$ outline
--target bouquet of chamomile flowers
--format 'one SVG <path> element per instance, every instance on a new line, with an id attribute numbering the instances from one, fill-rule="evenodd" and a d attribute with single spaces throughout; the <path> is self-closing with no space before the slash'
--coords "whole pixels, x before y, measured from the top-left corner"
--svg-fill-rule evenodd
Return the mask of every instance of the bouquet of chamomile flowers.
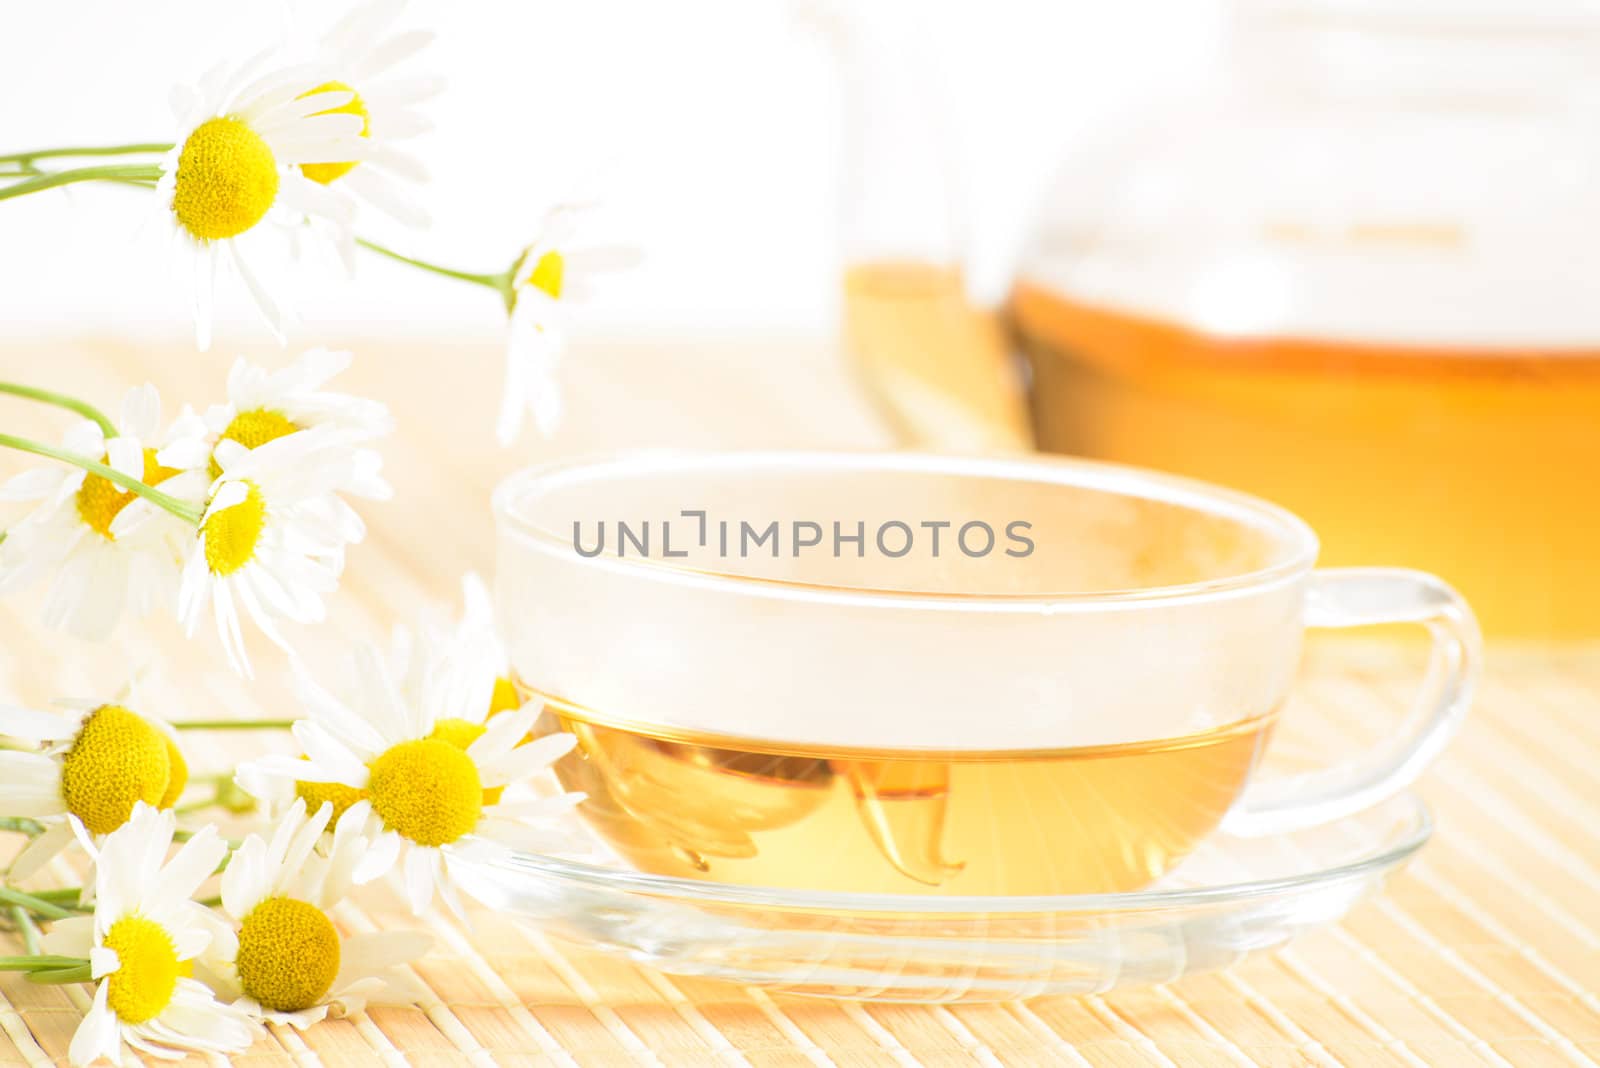
<path id="1" fill-rule="evenodd" d="M 169 721 L 142 699 L 139 686 L 43 706 L 0 703 L 0 832 L 23 837 L 0 883 L 0 922 L 26 950 L 0 963 L 38 983 L 89 984 L 93 997 L 68 1050 L 73 1064 L 241 1050 L 263 1025 L 306 1027 L 380 999 L 413 999 L 407 967 L 429 944 L 416 932 L 342 933 L 332 911 L 360 886 L 385 877 L 398 885 L 413 912 L 462 911 L 473 865 L 519 851 L 575 849 L 572 809 L 582 796 L 561 791 L 547 769 L 574 745 L 513 688 L 483 584 L 467 575 L 461 612 L 397 628 L 389 645 L 355 647 L 344 680 L 317 678 L 295 652 L 296 629 L 320 623 L 352 549 L 364 539 L 361 504 L 390 497 L 378 444 L 394 429 L 386 406 L 336 389 L 352 355 L 313 347 L 276 371 L 235 361 L 220 400 L 172 409 L 149 384 L 130 389 L 109 411 L 50 382 L 0 382 L 0 403 L 49 405 L 71 416 L 58 440 L 35 440 L 0 423 L 0 448 L 31 455 L 36 465 L 0 485 L 0 597 L 31 587 L 43 591 L 43 625 L 109 641 L 124 619 L 169 611 L 187 634 L 217 641 L 232 669 L 250 676 L 249 632 L 285 649 L 298 709 L 294 720 Z M 0 202 L 81 183 L 127 199 L 171 231 L 174 246 L 193 261 L 196 344 L 209 348 L 213 286 L 239 284 L 281 342 L 293 317 L 255 250 L 276 240 L 291 262 L 321 248 L 348 265 L 368 253 L 493 291 L 508 326 L 506 383 L 496 431 L 509 444 L 530 418 L 545 433 L 557 423 L 565 310 L 597 274 L 632 262 L 627 248 L 580 242 L 582 205 L 556 206 L 500 270 L 470 271 L 428 262 L 364 239 L 358 227 L 373 210 L 415 226 L 427 221 L 413 197 L 427 176 L 406 142 L 429 127 L 423 111 L 441 82 L 417 67 L 431 35 L 404 25 L 404 0 L 375 0 L 348 13 L 313 46 L 220 65 L 172 93 L 174 125 L 166 140 L 0 153 Z M 190 783 L 184 731 L 199 727 L 291 730 L 295 753 L 261 757 L 202 783 Z M 81 887 L 29 888 L 47 863 L 76 850 Z M 216 809 L 255 821 L 239 841 L 190 815 Z"/>
<path id="2" fill-rule="evenodd" d="M 473 892 L 471 865 L 501 860 L 514 850 L 555 851 L 580 848 L 568 814 L 582 796 L 555 790 L 545 772 L 575 741 L 570 734 L 538 732 L 539 703 L 520 704 L 508 680 L 481 584 L 470 574 L 464 581 L 467 607 L 458 621 L 425 620 L 415 629 L 397 628 L 392 648 L 356 647 L 346 687 L 329 689 L 296 662 L 292 681 L 303 718 L 287 724 L 304 756 L 265 756 L 241 766 L 204 801 L 179 806 L 190 783 L 181 740 L 187 727 L 274 727 L 269 721 L 162 721 L 130 691 L 108 700 L 61 701 L 55 709 L 0 706 L 0 827 L 29 837 L 0 886 L 0 901 L 28 953 L 0 958 L 0 969 L 26 972 L 35 983 L 92 983 L 93 1001 L 69 1048 L 72 1063 L 120 1062 L 124 1046 L 157 1056 L 245 1049 L 262 1023 L 306 1028 L 328 1016 L 360 1011 L 370 1000 L 408 1001 L 416 985 L 401 969 L 429 948 L 426 935 L 388 930 L 346 938 L 332 920 L 332 910 L 358 886 L 391 875 L 415 914 L 440 906 L 462 916 L 460 891 Z M 262 813 L 263 828 L 235 842 L 221 837 L 215 824 L 179 828 L 175 810 L 194 811 L 213 804 Z M 73 848 L 86 853 L 91 875 L 80 888 L 31 892 L 23 887 L 46 863 Z M 217 896 L 196 901 L 201 886 L 220 872 Z"/>

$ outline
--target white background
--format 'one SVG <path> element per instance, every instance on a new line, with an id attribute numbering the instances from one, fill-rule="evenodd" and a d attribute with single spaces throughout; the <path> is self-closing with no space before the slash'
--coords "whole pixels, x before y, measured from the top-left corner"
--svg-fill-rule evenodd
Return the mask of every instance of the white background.
<path id="1" fill-rule="evenodd" d="M 527 242 L 544 208 L 599 171 L 607 208 L 598 237 L 625 239 L 645 251 L 644 265 L 604 290 L 585 314 L 596 333 L 825 332 L 833 329 L 839 269 L 838 204 L 842 94 L 834 54 L 799 0 L 603 0 L 497 3 L 414 0 L 403 21 L 438 32 L 421 65 L 448 78 L 447 90 L 427 108 L 437 129 L 414 144 L 433 176 L 417 196 L 434 218 L 429 230 L 414 234 L 380 221 L 362 227 L 397 246 L 475 269 L 498 268 Z M 998 297 L 1036 201 L 1070 148 L 1192 77 L 1215 43 L 1212 0 L 926 3 L 856 0 L 907 40 L 923 38 L 936 79 L 929 96 L 947 122 L 973 287 L 991 300 Z M 314 39 L 346 4 L 69 0 L 8 6 L 0 51 L 0 152 L 49 145 L 172 139 L 167 91 L 222 57 L 242 57 L 284 36 Z M 0 203 L 0 326 L 11 335 L 118 331 L 164 334 L 186 329 L 187 275 L 177 268 L 151 197 L 137 190 L 80 185 L 72 190 Z M 496 332 L 500 314 L 490 293 L 367 260 L 354 282 L 302 271 L 297 302 L 310 331 Z M 241 297 L 222 295 L 220 343 L 257 335 Z M 914 11 L 917 26 L 892 21 Z"/>

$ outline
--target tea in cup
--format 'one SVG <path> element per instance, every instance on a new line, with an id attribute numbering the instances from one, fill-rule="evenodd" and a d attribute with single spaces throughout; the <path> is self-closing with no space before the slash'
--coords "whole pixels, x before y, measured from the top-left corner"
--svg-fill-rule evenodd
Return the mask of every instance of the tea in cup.
<path id="1" fill-rule="evenodd" d="M 546 702 L 540 729 L 572 731 L 579 744 L 555 769 L 566 787 L 589 795 L 578 811 L 627 862 L 647 872 L 746 885 L 890 894 L 1053 895 L 1133 890 L 1155 881 L 1216 829 L 1259 835 L 1325 822 L 1365 808 L 1411 782 L 1464 716 L 1479 658 L 1476 628 L 1465 604 L 1436 577 L 1396 568 L 1313 571 L 1317 539 L 1295 516 L 1242 494 L 1138 469 L 1062 459 L 983 459 L 903 454 L 650 454 L 553 464 L 513 476 L 495 498 L 500 536 L 496 599 L 518 685 Z M 1305 627 L 1419 622 L 1434 633 L 1436 660 L 1414 714 L 1386 744 L 1354 761 L 1283 781 L 1251 782 L 1293 678 Z"/>

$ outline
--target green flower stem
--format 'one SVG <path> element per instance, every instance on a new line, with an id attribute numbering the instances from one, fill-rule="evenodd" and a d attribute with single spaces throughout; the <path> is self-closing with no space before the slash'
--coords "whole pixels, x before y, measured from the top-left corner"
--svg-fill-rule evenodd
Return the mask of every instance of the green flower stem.
<path id="1" fill-rule="evenodd" d="M 118 430 L 110 420 L 96 408 L 88 403 L 61 393 L 27 386 L 17 383 L 0 381 L 0 393 L 12 395 L 63 408 L 77 413 L 97 423 L 106 437 L 118 437 Z"/>
<path id="2" fill-rule="evenodd" d="M 481 285 L 494 290 L 507 299 L 511 288 L 511 275 L 509 271 L 494 274 L 470 272 L 451 268 L 399 253 L 364 238 L 356 237 L 356 243 L 362 247 L 393 260 L 446 277 Z"/>
<path id="3" fill-rule="evenodd" d="M 46 919 L 64 919 L 77 914 L 76 910 L 66 908 L 7 886 L 0 886 L 0 902 L 21 907 Z"/>
<path id="4" fill-rule="evenodd" d="M 86 961 L 71 967 L 30 971 L 27 976 L 30 982 L 45 984 L 89 983 L 93 981 L 91 965 Z"/>
<path id="5" fill-rule="evenodd" d="M 21 196 L 77 182 L 104 180 L 117 181 L 133 180 L 140 181 L 154 181 L 161 177 L 161 169 L 155 165 L 101 165 L 45 174 L 1 188 L 0 200 Z"/>
<path id="6" fill-rule="evenodd" d="M 0 831 L 9 831 L 35 836 L 43 832 L 44 826 L 36 821 L 31 819 L 20 817 L 0 817 Z"/>
<path id="7" fill-rule="evenodd" d="M 195 526 L 199 525 L 202 513 L 200 509 L 92 459 L 58 448 L 7 434 L 0 434 L 0 447 L 8 447 L 58 460 L 78 466 L 146 499 Z"/>
<path id="8" fill-rule="evenodd" d="M 287 730 L 297 721 L 291 719 L 263 719 L 247 720 L 217 719 L 215 720 L 198 720 L 170 721 L 168 725 L 179 730 Z"/>
<path id="9" fill-rule="evenodd" d="M 39 928 L 29 913 L 20 906 L 11 906 L 8 911 L 12 918 L 23 940 L 26 951 L 31 955 L 37 955 L 41 953 Z"/>
<path id="10" fill-rule="evenodd" d="M 50 148 L 0 155 L 0 162 L 14 162 L 26 165 L 37 159 L 68 157 L 90 157 L 141 154 L 165 154 L 174 146 L 169 143 L 138 143 L 108 146 L 70 147 Z"/>
<path id="11" fill-rule="evenodd" d="M 20 971 L 27 972 L 60 970 L 79 967 L 88 968 L 89 962 L 82 958 L 45 954 L 33 954 L 22 956 L 12 956 L 0 957 L 0 971 Z"/>
<path id="12" fill-rule="evenodd" d="M 81 899 L 82 893 L 82 887 L 65 887 L 36 890 L 31 892 L 32 897 L 58 904 L 64 904 L 68 907 L 75 907 Z"/>

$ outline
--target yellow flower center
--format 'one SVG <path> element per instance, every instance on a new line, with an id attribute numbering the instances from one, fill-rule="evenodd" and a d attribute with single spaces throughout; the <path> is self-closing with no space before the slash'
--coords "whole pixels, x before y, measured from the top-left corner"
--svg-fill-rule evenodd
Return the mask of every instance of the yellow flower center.
<path id="1" fill-rule="evenodd" d="M 162 926 L 139 915 L 127 915 L 115 922 L 105 936 L 103 944 L 117 953 L 119 969 L 106 977 L 108 1005 L 122 1022 L 130 1024 L 145 1023 L 162 1013 L 171 1002 L 184 967 L 177 957 L 174 940 Z"/>
<path id="2" fill-rule="evenodd" d="M 294 898 L 278 897 L 262 900 L 244 919 L 239 933 L 236 963 L 242 991 L 270 1011 L 297 1012 L 315 1005 L 330 991 L 340 966 L 341 943 L 336 929 L 322 909 Z"/>
<path id="3" fill-rule="evenodd" d="M 488 712 L 489 717 L 503 711 L 512 711 L 520 708 L 523 703 L 512 681 L 504 676 L 499 676 L 495 681 Z"/>
<path id="4" fill-rule="evenodd" d="M 187 785 L 188 777 L 187 763 L 179 747 L 170 736 L 158 730 L 166 747 L 170 770 L 167 786 L 156 807 L 163 809 L 171 809 L 179 800 Z"/>
<path id="5" fill-rule="evenodd" d="M 201 533 L 207 565 L 214 574 L 224 576 L 234 573 L 251 561 L 265 525 L 266 511 L 265 499 L 254 482 L 244 481 L 248 493 L 243 501 L 206 517 Z"/>
<path id="6" fill-rule="evenodd" d="M 167 737 L 143 719 L 119 705 L 103 705 L 90 714 L 62 759 L 61 778 L 63 800 L 68 811 L 78 817 L 90 832 L 108 834 L 125 824 L 138 800 L 155 806 L 167 793 L 171 771 Z"/>
<path id="7" fill-rule="evenodd" d="M 316 93 L 335 91 L 348 91 L 354 94 L 347 104 L 315 114 L 350 114 L 360 116 L 362 120 L 361 137 L 370 136 L 370 115 L 361 96 L 345 83 L 338 81 L 329 81 L 303 94 L 302 98 Z M 357 161 L 346 162 L 302 164 L 300 169 L 305 176 L 313 181 L 326 185 L 348 173 L 357 166 Z"/>
<path id="8" fill-rule="evenodd" d="M 249 450 L 302 429 L 279 412 L 263 409 L 238 413 L 230 422 L 218 440 L 235 441 Z M 214 458 L 210 464 L 210 475 L 214 479 L 223 473 Z"/>
<path id="9" fill-rule="evenodd" d="M 189 136 L 181 149 L 175 177 L 172 209 L 180 225 L 193 237 L 203 240 L 229 239 L 252 228 L 263 218 L 275 200 L 279 185 L 278 165 L 267 142 L 244 122 L 228 116 L 203 121 Z"/>
<path id="10" fill-rule="evenodd" d="M 388 827 L 416 844 L 433 847 L 453 842 L 474 829 L 482 811 L 483 791 L 475 764 L 461 748 L 442 740 L 431 738 L 397 744 L 378 757 L 370 766 L 369 794 L 374 809 Z"/>
<path id="11" fill-rule="evenodd" d="M 487 731 L 484 725 L 458 718 L 446 718 L 437 722 L 430 737 L 450 744 L 464 751 Z M 487 807 L 498 803 L 504 791 L 504 787 L 488 787 L 483 790 L 483 805 Z"/>
<path id="12" fill-rule="evenodd" d="M 527 280 L 527 284 L 543 291 L 553 299 L 559 300 L 562 294 L 564 274 L 564 257 L 558 252 L 553 250 L 543 254 L 536 263 Z"/>
<path id="13" fill-rule="evenodd" d="M 132 491 L 124 491 L 102 476 L 91 474 L 86 476 L 76 496 L 76 505 L 80 516 L 89 527 L 107 540 L 115 540 L 110 528 L 115 518 L 136 496 Z M 144 468 L 140 479 L 147 484 L 153 486 L 178 473 L 175 469 L 162 466 L 156 461 L 156 449 L 145 449 L 143 457 Z M 103 456 L 101 462 L 108 462 L 108 458 Z"/>
<path id="14" fill-rule="evenodd" d="M 438 721 L 430 737 L 434 739 L 446 742 L 464 751 L 485 733 L 486 729 L 483 725 L 459 718 L 446 718 Z"/>
<path id="15" fill-rule="evenodd" d="M 332 814 L 329 826 L 333 826 L 352 805 L 366 796 L 364 791 L 338 783 L 297 781 L 295 785 L 295 795 L 304 801 L 308 813 L 315 814 L 325 802 L 332 804 Z"/>

